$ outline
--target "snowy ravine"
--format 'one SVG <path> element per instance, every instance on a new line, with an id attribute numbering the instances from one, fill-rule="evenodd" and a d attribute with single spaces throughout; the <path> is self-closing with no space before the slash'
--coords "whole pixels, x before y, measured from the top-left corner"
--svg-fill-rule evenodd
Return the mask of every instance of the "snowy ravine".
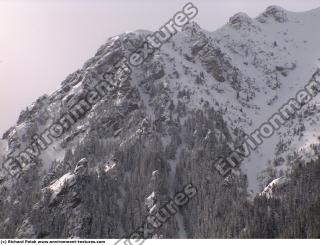
<path id="1" fill-rule="evenodd" d="M 176 185 L 175 180 L 177 164 L 177 160 L 180 158 L 181 148 L 178 148 L 177 151 L 175 159 L 169 161 L 170 167 L 169 180 L 170 196 L 173 198 L 175 194 L 175 187 Z M 178 211 L 176 215 L 175 213 L 175 218 L 177 222 L 178 228 L 178 232 L 179 238 L 183 239 L 187 238 L 187 234 L 185 230 L 185 227 L 183 219 L 179 210 Z"/>
<path id="2" fill-rule="evenodd" d="M 197 196 L 156 232 L 153 237 L 178 238 L 201 238 L 234 237 L 245 225 L 235 219 L 243 207 L 238 201 L 245 203 L 264 193 L 271 198 L 274 186 L 287 180 L 286 176 L 296 162 L 302 163 L 315 158 L 320 151 L 320 131 L 319 122 L 320 100 L 318 95 L 274 134 L 271 138 L 266 140 L 235 170 L 237 178 L 229 189 L 224 189 L 224 178 L 215 170 L 214 163 L 219 156 L 226 156 L 243 138 L 245 134 L 250 134 L 276 112 L 312 79 L 320 81 L 320 33 L 314 30 L 320 20 L 320 8 L 299 14 L 272 5 L 256 18 L 252 18 L 241 12 L 232 16 L 226 25 L 213 32 L 203 30 L 197 23 L 190 23 L 169 40 L 140 66 L 133 68 L 128 80 L 121 80 L 78 121 L 35 160 L 35 165 L 26 167 L 19 178 L 11 178 L 1 164 L 0 175 L 0 237 L 41 238 L 117 238 L 127 236 L 144 223 L 147 216 L 156 213 L 161 206 L 186 184 L 193 183 L 198 189 Z M 14 157 L 33 142 L 31 137 L 42 132 L 63 115 L 78 101 L 86 96 L 95 85 L 107 79 L 104 75 L 123 57 L 142 45 L 149 31 L 132 31 L 110 38 L 84 66 L 67 77 L 56 92 L 50 95 L 43 95 L 21 113 L 16 124 L 5 133 L 0 141 L 0 162 L 5 162 L 8 157 Z"/>

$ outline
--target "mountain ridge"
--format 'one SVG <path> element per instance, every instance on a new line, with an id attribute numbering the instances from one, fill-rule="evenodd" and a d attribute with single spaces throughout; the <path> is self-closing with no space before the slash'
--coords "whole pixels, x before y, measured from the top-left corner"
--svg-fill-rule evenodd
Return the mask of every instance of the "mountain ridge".
<path id="1" fill-rule="evenodd" d="M 214 161 L 221 155 L 226 155 L 248 134 L 274 113 L 313 77 L 317 79 L 320 56 L 320 35 L 311 30 L 320 18 L 320 8 L 298 14 L 272 6 L 256 18 L 251 18 L 242 13 L 232 16 L 227 24 L 213 32 L 204 31 L 197 23 L 190 23 L 174 36 L 140 66 L 133 69 L 127 80 L 120 80 L 103 98 L 90 108 L 84 119 L 77 121 L 48 147 L 38 158 L 33 159 L 35 164 L 26 168 L 18 179 L 9 178 L 5 170 L 0 168 L 0 193 L 4 196 L 2 206 L 3 229 L 0 233 L 12 237 L 71 237 L 105 237 L 110 238 L 126 236 L 143 222 L 144 216 L 154 214 L 166 200 L 184 185 L 191 182 L 200 190 L 196 199 L 178 213 L 179 218 L 174 218 L 156 232 L 153 237 L 229 237 L 215 223 L 221 216 L 219 206 L 230 201 L 229 208 L 239 212 L 239 207 L 232 201 L 235 195 L 239 203 L 246 203 L 250 195 L 254 197 L 273 181 L 289 174 L 296 155 L 303 157 L 299 161 L 304 163 L 316 158 L 319 132 L 317 125 L 318 97 L 281 128 L 274 137 L 266 140 L 257 151 L 252 153 L 239 168 L 233 170 L 236 180 L 227 192 L 224 186 L 224 178 L 214 169 Z M 99 82 L 108 80 L 105 75 L 121 57 L 140 46 L 149 32 L 137 31 L 111 37 L 82 68 L 69 75 L 58 90 L 50 95 L 44 95 L 19 115 L 18 123 L 4 134 L 0 146 L 0 160 L 4 161 L 9 156 L 14 156 L 31 143 L 34 135 L 44 130 L 82 98 Z M 153 193 L 155 197 L 150 209 L 145 207 L 145 200 Z M 22 215 L 15 218 L 11 206 Z M 121 70 L 116 76 L 123 76 Z M 231 212 L 229 217 L 236 214 Z"/>

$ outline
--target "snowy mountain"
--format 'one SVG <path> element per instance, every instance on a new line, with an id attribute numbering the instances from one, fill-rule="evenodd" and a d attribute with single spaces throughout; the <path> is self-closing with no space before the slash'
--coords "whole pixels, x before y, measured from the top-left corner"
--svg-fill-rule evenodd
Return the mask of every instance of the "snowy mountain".
<path id="1" fill-rule="evenodd" d="M 125 57 L 143 44 L 145 39 L 151 32 L 145 31 L 129 32 L 109 39 L 83 67 L 67 77 L 56 92 L 50 95 L 44 95 L 21 113 L 16 125 L 7 131 L 0 142 L 0 160 L 4 163 L 11 157 L 16 157 L 26 148 L 33 163 L 26 164 L 28 156 L 20 156 L 20 164 L 23 169 L 16 177 L 11 177 L 6 169 L 0 168 L 0 237 L 41 238 L 115 238 L 126 237 L 144 223 L 145 217 L 155 214 L 167 200 L 186 185 L 192 183 L 198 190 L 197 196 L 152 234 L 152 237 L 183 238 L 241 237 L 248 229 L 249 223 L 238 217 L 251 216 L 245 211 L 255 197 L 269 199 L 283 195 L 273 193 L 279 179 L 285 187 L 294 166 L 318 159 L 320 128 L 317 124 L 320 99 L 317 95 L 261 145 L 232 172 L 236 179 L 226 188 L 224 177 L 217 172 L 214 163 L 219 156 L 226 156 L 248 135 L 257 129 L 311 81 L 320 81 L 320 35 L 315 29 L 320 20 L 320 9 L 299 13 L 290 12 L 278 7 L 272 6 L 256 18 L 251 18 L 242 12 L 234 15 L 225 26 L 213 32 L 206 31 L 195 23 L 190 23 L 161 47 L 140 66 L 134 67 L 128 76 L 127 69 L 120 69 L 114 76 L 118 82 L 109 84 L 110 79 L 108 75 L 119 61 L 119 57 Z M 39 136 L 65 115 L 103 81 L 108 81 L 109 87 L 105 96 L 95 102 L 82 117 L 69 119 L 69 125 L 46 147 L 35 135 Z M 17 164 L 10 164 L 12 173 L 17 171 Z"/>

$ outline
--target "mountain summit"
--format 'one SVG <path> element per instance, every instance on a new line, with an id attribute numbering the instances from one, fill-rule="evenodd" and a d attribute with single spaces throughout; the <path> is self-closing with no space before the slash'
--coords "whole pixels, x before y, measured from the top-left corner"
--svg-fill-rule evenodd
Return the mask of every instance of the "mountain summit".
<path id="1" fill-rule="evenodd" d="M 245 137 L 257 129 L 312 80 L 319 81 L 320 35 L 315 29 L 320 21 L 320 9 L 299 13 L 290 12 L 272 5 L 255 19 L 241 12 L 231 17 L 226 25 L 213 32 L 205 31 L 196 23 L 190 23 L 146 59 L 141 66 L 131 67 L 131 73 L 121 59 L 143 45 L 149 31 L 130 32 L 110 38 L 84 66 L 67 77 L 56 92 L 50 95 L 43 95 L 21 113 L 16 124 L 5 133 L 0 141 L 0 159 L 4 165 L 10 157 L 18 160 L 9 164 L 9 169 L 0 168 L 0 237 L 35 238 L 119 238 L 128 236 L 144 223 L 146 217 L 156 214 L 164 204 L 190 182 L 197 188 L 197 195 L 184 207 L 178 209 L 174 217 L 161 217 L 168 221 L 150 236 L 156 238 L 276 237 L 301 235 L 292 232 L 281 218 L 281 211 L 259 214 L 267 220 L 276 219 L 280 227 L 271 234 L 262 229 L 258 231 L 257 213 L 251 210 L 269 210 L 266 206 L 272 207 L 271 200 L 286 200 L 294 190 L 289 188 L 295 179 L 298 184 L 306 170 L 296 171 L 296 163 L 301 167 L 318 158 L 320 128 L 318 124 L 319 98 L 316 96 L 255 150 L 232 170 L 233 180 L 229 186 L 225 187 L 225 176 L 221 176 L 214 165 L 215 161 L 238 147 Z M 315 234 L 311 224 L 305 234 Z M 88 105 L 79 103 L 89 98 L 93 103 Z M 314 162 L 306 167 L 315 170 L 318 166 Z M 55 125 L 58 120 L 64 126 Z M 46 140 L 44 133 L 50 130 Z M 9 172 L 18 174 L 13 178 Z M 301 181 L 303 186 L 308 183 Z"/>

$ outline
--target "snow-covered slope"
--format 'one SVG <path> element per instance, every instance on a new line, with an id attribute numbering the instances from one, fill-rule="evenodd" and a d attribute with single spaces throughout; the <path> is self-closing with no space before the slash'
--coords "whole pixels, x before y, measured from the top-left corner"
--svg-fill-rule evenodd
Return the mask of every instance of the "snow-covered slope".
<path id="1" fill-rule="evenodd" d="M 91 224 L 100 225 L 101 233 L 95 233 L 96 237 L 120 237 L 139 226 L 146 214 L 153 213 L 186 182 L 193 182 L 200 191 L 197 203 L 188 205 L 188 211 L 180 211 L 170 224 L 156 234 L 168 237 L 216 237 L 214 222 L 210 218 L 220 200 L 229 200 L 231 194 L 222 189 L 223 178 L 217 173 L 213 165 L 215 160 L 236 147 L 245 134 L 250 134 L 275 113 L 313 78 L 319 80 L 320 44 L 320 34 L 314 30 L 320 20 L 320 9 L 299 13 L 290 12 L 278 7 L 272 6 L 256 18 L 251 18 L 243 13 L 235 14 L 225 26 L 214 32 L 203 30 L 195 23 L 190 23 L 180 32 L 175 35 L 140 66 L 133 69 L 128 80 L 121 81 L 89 110 L 86 116 L 77 122 L 35 159 L 35 167 L 26 168 L 20 179 L 13 179 L 1 168 L 0 190 L 5 198 L 4 204 L 7 208 L 19 198 L 17 193 L 10 193 L 8 189 L 27 188 L 23 185 L 29 175 L 33 176 L 33 190 L 42 192 L 40 199 L 36 194 L 27 202 L 32 212 L 14 224 L 30 224 L 33 237 L 36 232 L 41 237 L 82 237 L 92 233 L 76 224 L 82 217 L 84 226 Z M 16 156 L 23 149 L 33 143 L 32 137 L 42 132 L 68 111 L 73 104 L 83 97 L 98 83 L 106 80 L 105 72 L 110 70 L 120 56 L 127 56 L 143 43 L 148 31 L 135 31 L 110 38 L 82 68 L 68 76 L 55 93 L 43 96 L 21 113 L 17 124 L 6 132 L 0 144 L 0 159 L 4 162 L 7 157 Z M 318 152 L 318 111 L 319 97 L 315 98 L 266 141 L 236 169 L 240 193 L 245 193 L 247 183 L 249 192 L 254 195 L 265 188 L 272 180 L 284 176 L 296 159 L 311 159 Z M 88 171 L 75 177 L 76 163 L 83 158 L 88 159 Z M 101 208 L 106 204 L 107 210 L 102 211 L 101 219 L 97 220 L 90 205 Z M 54 220 L 57 215 L 66 228 L 62 233 L 58 229 L 51 232 L 52 227 L 58 227 Z M 13 224 L 3 234 L 18 235 L 19 228 Z M 53 219 L 51 223 L 36 223 L 43 216 Z M 145 202 L 149 203 L 152 194 L 152 210 L 145 209 Z M 88 205 L 88 200 L 98 197 L 97 202 Z M 103 219 L 109 220 L 107 225 L 101 225 Z M 89 189 L 93 196 L 83 194 Z M 72 186 L 64 185 L 72 179 Z M 125 75 L 120 72 L 116 77 Z"/>

